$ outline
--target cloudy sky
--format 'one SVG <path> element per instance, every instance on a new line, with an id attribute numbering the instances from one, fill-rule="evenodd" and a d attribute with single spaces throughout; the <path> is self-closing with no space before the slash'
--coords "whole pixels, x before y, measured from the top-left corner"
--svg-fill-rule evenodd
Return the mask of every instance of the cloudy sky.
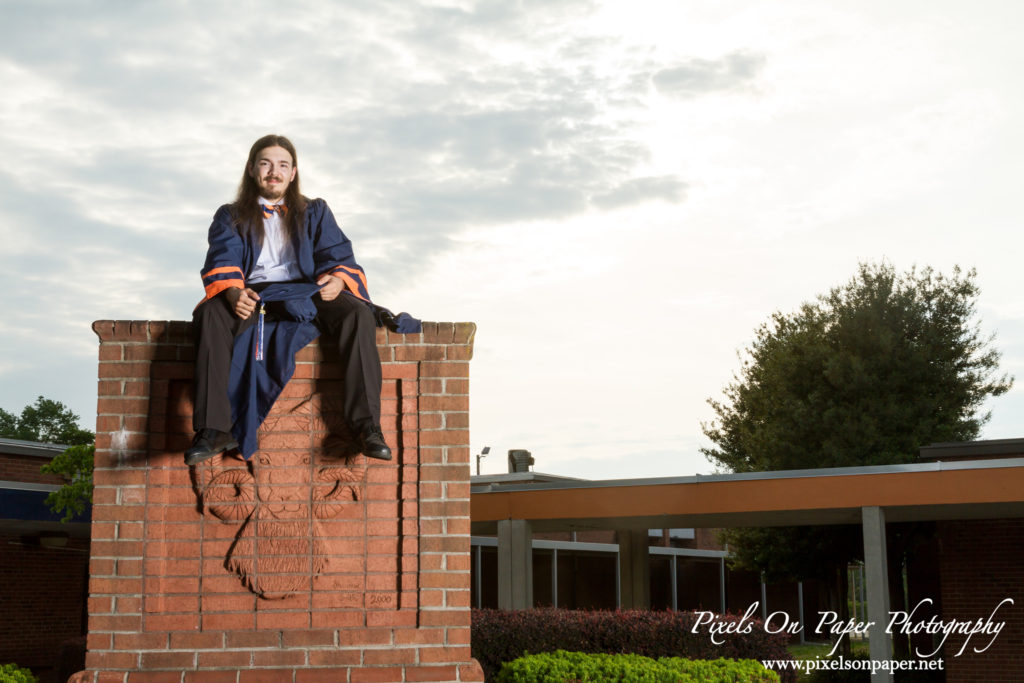
<path id="1" fill-rule="evenodd" d="M 507 448 L 530 448 L 541 471 L 593 478 L 683 475 L 714 469 L 699 452 L 709 397 L 719 398 L 759 323 L 849 279 L 860 261 L 887 259 L 900 270 L 916 265 L 977 267 L 983 330 L 995 333 L 1005 369 L 1024 381 L 1024 312 L 1020 280 L 1024 135 L 1024 5 L 1016 0 L 783 0 L 776 2 L 614 0 L 267 2 L 0 0 L 0 159 L 0 279 L 5 297 L 0 324 L 0 407 L 16 413 L 39 394 L 65 402 L 89 425 L 95 412 L 96 339 L 89 326 L 96 319 L 186 319 L 202 293 L 199 276 L 210 217 L 234 193 L 250 143 L 267 132 L 285 133 L 297 145 L 304 193 L 325 198 L 354 243 L 376 301 L 428 320 L 478 323 L 472 374 L 472 447 L 492 446 L 483 473 L 504 471 Z M 1024 437 L 1024 384 L 993 402 L 984 438 Z"/>

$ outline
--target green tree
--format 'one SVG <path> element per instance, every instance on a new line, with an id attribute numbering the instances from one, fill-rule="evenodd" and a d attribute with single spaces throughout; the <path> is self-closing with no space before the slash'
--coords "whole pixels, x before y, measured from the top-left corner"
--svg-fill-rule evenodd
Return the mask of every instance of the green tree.
<path id="1" fill-rule="evenodd" d="M 17 429 L 17 417 L 1 408 L 0 409 L 0 436 L 5 436 L 12 438 Z"/>
<path id="2" fill-rule="evenodd" d="M 39 469 L 42 473 L 58 474 L 64 477 L 67 482 L 61 488 L 48 494 L 45 503 L 56 513 L 64 513 L 61 522 L 68 522 L 85 511 L 87 505 L 92 502 L 94 457 L 95 449 L 94 444 L 71 446 Z"/>
<path id="3" fill-rule="evenodd" d="M 776 313 L 758 329 L 737 376 L 724 390 L 724 401 L 708 400 L 717 418 L 701 427 L 714 446 L 701 450 L 710 460 L 734 472 L 912 463 L 923 444 L 974 439 L 990 415 L 980 411 L 986 399 L 1006 393 L 1013 379 L 998 372 L 1000 354 L 993 346 L 993 337 L 983 335 L 976 319 L 976 272 L 956 269 L 947 277 L 928 268 L 897 274 L 890 264 L 862 264 L 851 280 L 789 314 Z M 846 564 L 863 552 L 858 527 L 731 529 L 723 533 L 736 566 L 764 572 L 768 579 L 823 579 L 831 583 L 834 608 L 845 607 Z"/>
<path id="4" fill-rule="evenodd" d="M 70 446 L 51 461 L 40 468 L 40 472 L 62 475 L 67 482 L 63 487 L 47 495 L 46 504 L 56 513 L 64 513 L 62 521 L 67 522 L 83 512 L 92 499 L 94 451 L 94 434 L 78 426 L 79 417 L 62 403 L 39 396 L 34 404 L 25 407 L 18 417 L 0 408 L 0 436 L 38 442 L 60 444 Z"/>
<path id="5" fill-rule="evenodd" d="M 39 396 L 34 404 L 25 406 L 18 418 L 0 408 L 0 436 L 31 441 L 68 445 L 82 445 L 92 443 L 94 437 L 93 433 L 78 426 L 78 416 L 62 403 Z"/>

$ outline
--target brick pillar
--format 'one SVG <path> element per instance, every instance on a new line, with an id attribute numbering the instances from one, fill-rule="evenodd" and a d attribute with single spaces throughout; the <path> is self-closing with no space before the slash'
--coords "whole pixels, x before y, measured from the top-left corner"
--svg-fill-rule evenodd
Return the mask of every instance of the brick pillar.
<path id="1" fill-rule="evenodd" d="M 647 529 L 618 529 L 615 535 L 619 546 L 618 557 L 620 597 L 619 608 L 624 609 L 650 609 L 650 566 L 649 533 Z"/>
<path id="2" fill-rule="evenodd" d="M 299 353 L 296 372 L 261 429 L 261 448 L 248 463 L 231 456 L 217 457 L 190 470 L 183 465 L 182 452 L 191 438 L 192 347 L 188 322 L 99 321 L 99 388 L 92 539 L 87 668 L 75 680 L 99 683 L 234 682 L 480 681 L 483 675 L 470 654 L 470 600 L 468 374 L 475 325 L 471 323 L 425 323 L 422 334 L 400 335 L 378 330 L 378 348 L 383 363 L 382 428 L 394 454 L 392 462 L 369 460 L 359 455 L 340 418 L 339 371 L 332 351 L 313 344 Z"/>

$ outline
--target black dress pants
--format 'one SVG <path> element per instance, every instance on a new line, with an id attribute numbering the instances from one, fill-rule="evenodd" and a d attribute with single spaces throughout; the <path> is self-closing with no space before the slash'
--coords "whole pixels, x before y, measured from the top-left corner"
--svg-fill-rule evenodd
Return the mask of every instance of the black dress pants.
<path id="1" fill-rule="evenodd" d="M 376 325 L 373 313 L 365 302 L 343 292 L 335 300 L 324 302 L 317 294 L 313 299 L 317 309 L 315 322 L 321 333 L 321 339 L 327 337 L 337 344 L 343 370 L 343 403 L 346 420 L 354 435 L 380 424 L 380 396 L 382 380 L 381 366 L 376 344 Z M 195 431 L 208 427 L 230 434 L 232 425 L 228 388 L 233 347 L 235 337 L 257 321 L 258 309 L 247 319 L 238 319 L 222 293 L 198 306 L 193 315 L 193 332 L 196 350 L 194 381 L 193 427 Z M 263 288 L 256 285 L 251 288 L 257 291 Z"/>

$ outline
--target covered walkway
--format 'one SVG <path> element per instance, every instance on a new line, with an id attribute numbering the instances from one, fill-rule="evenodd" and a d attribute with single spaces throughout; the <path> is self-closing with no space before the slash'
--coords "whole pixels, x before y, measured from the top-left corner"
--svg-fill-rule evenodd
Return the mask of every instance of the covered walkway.
<path id="1" fill-rule="evenodd" d="M 835 524 L 861 524 L 863 532 L 869 620 L 877 624 L 869 630 L 871 659 L 891 660 L 893 643 L 885 630 L 889 610 L 885 523 L 909 521 L 989 519 L 1024 517 L 1024 457 L 847 468 L 838 468 L 666 478 L 593 481 L 567 480 L 526 484 L 485 484 L 472 487 L 471 504 L 472 534 L 497 534 L 499 604 L 503 609 L 526 608 L 532 606 L 531 536 L 533 532 L 596 529 L 619 530 L 622 606 L 644 608 L 649 605 L 647 529 L 652 528 L 789 526 Z M 879 671 L 875 680 L 892 680 Z"/>

